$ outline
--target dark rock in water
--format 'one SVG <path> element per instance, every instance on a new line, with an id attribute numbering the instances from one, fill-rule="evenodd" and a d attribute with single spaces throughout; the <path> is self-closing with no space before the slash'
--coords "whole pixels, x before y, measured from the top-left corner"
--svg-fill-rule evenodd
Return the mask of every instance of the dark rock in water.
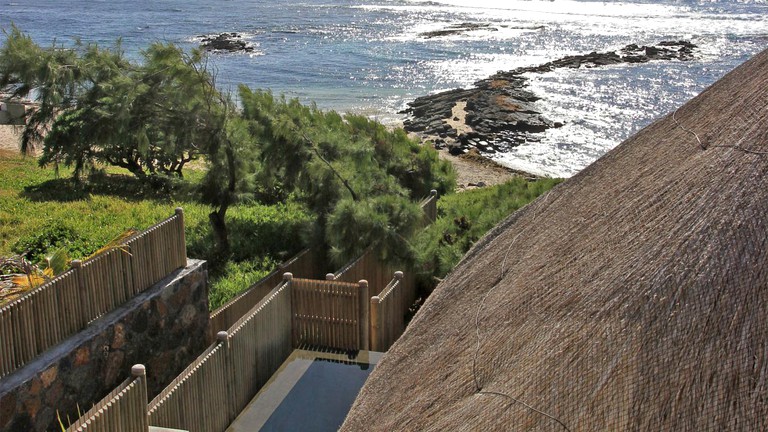
<path id="1" fill-rule="evenodd" d="M 468 150 L 462 146 L 456 145 L 455 145 L 447 147 L 450 154 L 455 156 L 459 156 L 466 153 Z"/>
<path id="2" fill-rule="evenodd" d="M 664 41 L 655 46 L 628 45 L 618 51 L 570 56 L 537 66 L 523 67 L 510 71 L 501 71 L 488 78 L 476 82 L 474 88 L 452 90 L 418 98 L 409 104 L 408 108 L 400 113 L 412 115 L 403 124 L 407 131 L 436 136 L 455 138 L 455 144 L 449 144 L 449 152 L 456 155 L 466 153 L 470 147 L 476 147 L 484 153 L 503 152 L 526 142 L 540 141 L 540 134 L 548 129 L 563 127 L 564 123 L 550 120 L 539 112 L 535 104 L 540 98 L 528 90 L 525 73 L 545 73 L 560 68 L 591 68 L 626 63 L 638 63 L 660 60 L 674 60 L 685 61 L 693 59 L 696 45 L 686 41 Z M 465 123 L 472 128 L 472 132 L 459 135 L 446 123 L 446 119 L 453 118 L 453 109 L 460 100 L 466 102 L 466 114 Z M 454 30 L 486 28 L 463 23 L 449 28 Z"/>
<path id="3" fill-rule="evenodd" d="M 439 37 L 457 35 L 465 34 L 472 31 L 482 30 L 493 31 L 497 31 L 499 30 L 488 23 L 462 23 L 460 24 L 454 24 L 439 30 L 421 33 L 419 36 L 428 39 Z"/>
<path id="4" fill-rule="evenodd" d="M 654 60 L 677 60 L 684 61 L 694 59 L 693 49 L 698 46 L 688 41 L 662 41 L 656 46 L 639 46 L 635 44 L 628 45 L 621 50 L 622 58 L 627 62 L 633 63 Z"/>
<path id="5" fill-rule="evenodd" d="M 519 73 L 526 72 L 548 72 L 560 68 L 576 68 L 585 67 L 589 68 L 624 63 L 642 63 L 654 60 L 691 60 L 693 56 L 693 49 L 697 46 L 687 41 L 664 41 L 655 46 L 639 46 L 635 44 L 628 45 L 617 52 L 591 53 L 583 55 L 568 56 L 560 59 L 537 66 L 520 68 L 515 71 Z"/>
<path id="6" fill-rule="evenodd" d="M 219 52 L 250 52 L 254 51 L 254 47 L 242 40 L 242 36 L 237 33 L 220 33 L 222 34 L 210 35 L 201 35 L 201 46 L 208 51 Z"/>

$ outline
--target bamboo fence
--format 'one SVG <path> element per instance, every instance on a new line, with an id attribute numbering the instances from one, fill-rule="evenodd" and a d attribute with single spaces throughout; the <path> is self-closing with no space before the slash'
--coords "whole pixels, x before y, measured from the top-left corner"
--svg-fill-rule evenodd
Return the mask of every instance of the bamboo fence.
<path id="1" fill-rule="evenodd" d="M 404 329 L 404 314 L 415 298 L 415 282 L 400 272 L 387 284 L 391 269 L 378 260 L 374 248 L 369 248 L 361 257 L 351 262 L 336 274 L 329 274 L 326 281 L 294 278 L 288 269 L 311 276 L 317 272 L 317 260 L 310 250 L 305 250 L 237 297 L 211 314 L 212 329 L 229 328 L 216 334 L 216 341 L 147 405 L 146 384 L 142 366 L 142 376 L 124 383 L 67 430 L 122 431 L 148 431 L 148 425 L 187 430 L 191 432 L 224 431 L 245 407 L 296 347 L 308 345 L 335 349 L 354 350 L 389 347 Z M 108 252 L 75 268 L 78 277 L 63 278 L 66 287 L 77 293 L 80 285 L 71 281 L 109 287 L 108 293 L 91 295 L 85 304 L 74 302 L 65 305 L 104 312 L 139 292 L 127 290 L 127 286 L 142 286 L 159 274 L 166 262 L 153 253 L 155 246 L 148 241 L 135 243 L 138 236 L 129 240 L 130 258 L 114 252 L 120 260 L 113 263 L 107 260 Z M 436 195 L 435 191 L 422 203 L 426 221 L 432 222 L 436 214 Z M 155 229 L 169 222 L 172 218 L 149 230 L 169 244 L 174 242 L 171 234 Z M 180 231 L 183 247 L 183 214 L 179 211 L 176 216 L 182 223 Z M 129 270 L 138 264 L 146 270 L 138 274 Z M 171 246 L 172 253 L 185 250 L 177 244 Z M 370 288 L 364 277 L 374 279 L 376 286 Z M 377 292 L 382 288 L 378 296 L 370 298 L 371 289 Z"/>
<path id="2" fill-rule="evenodd" d="M 191 432 L 224 430 L 232 420 L 228 390 L 228 362 L 226 348 L 226 341 L 219 341 L 210 347 L 178 376 L 156 397 L 145 407 L 150 425 L 187 430 Z"/>
<path id="3" fill-rule="evenodd" d="M 130 411 L 137 419 L 128 418 L 120 412 L 118 418 L 124 423 L 110 423 L 112 430 L 134 430 L 120 427 L 138 422 L 143 415 L 149 425 L 186 430 L 193 432 L 224 431 L 248 404 L 295 348 L 308 345 L 318 347 L 347 350 L 365 350 L 369 348 L 369 332 L 371 327 L 369 287 L 366 280 L 353 283 L 325 280 L 294 279 L 292 274 L 284 273 L 282 282 L 226 331 L 218 332 L 214 343 L 179 375 L 140 412 Z M 402 273 L 398 271 L 396 278 L 382 295 L 386 305 L 398 303 L 401 309 L 407 305 Z M 400 324 L 386 324 L 385 328 L 402 329 L 402 310 L 379 315 L 400 318 Z M 100 406 L 100 415 L 106 417 L 115 404 Z M 118 394 L 125 385 L 112 392 Z M 396 329 L 389 332 L 396 338 Z"/>
<path id="4" fill-rule="evenodd" d="M 249 311 L 276 286 L 281 282 L 284 273 L 289 272 L 300 277 L 315 277 L 320 273 L 318 260 L 315 254 L 309 249 L 305 249 L 265 277 L 260 280 L 218 309 L 211 313 L 211 341 L 218 331 L 225 330 L 229 328 Z"/>
<path id="5" fill-rule="evenodd" d="M 148 409 L 150 425 L 187 430 L 193 432 L 224 431 L 289 355 L 293 348 L 291 341 L 291 283 L 286 279 L 227 331 L 217 333 L 217 342 L 187 368 L 149 404 Z"/>
<path id="6" fill-rule="evenodd" d="M 65 430 L 71 432 L 111 432 L 115 431 L 128 432 L 147 432 L 149 428 L 146 410 L 147 396 L 146 371 L 143 365 L 134 365 L 132 370 L 133 377 L 126 380 Z"/>
<path id="7" fill-rule="evenodd" d="M 385 352 L 398 339 L 405 329 L 406 324 L 405 317 L 409 308 L 413 303 L 415 295 L 415 284 L 412 277 L 406 279 L 403 273 L 399 271 L 394 274 L 393 279 L 382 292 L 370 299 L 370 340 L 371 350 Z"/>
<path id="8" fill-rule="evenodd" d="M 233 383 L 233 406 L 237 408 L 236 416 L 243 409 L 290 354 L 293 349 L 291 337 L 292 319 L 292 286 L 290 272 L 284 276 L 284 282 L 279 285 L 248 314 L 239 320 L 230 330 L 228 336 L 229 349 L 231 354 L 233 375 L 231 378 Z"/>
<path id="9" fill-rule="evenodd" d="M 298 279 L 294 279 L 292 283 L 293 313 L 293 343 L 296 347 L 306 345 L 349 350 L 368 349 L 368 284 L 364 279 L 355 284 L 346 282 Z"/>
<path id="10" fill-rule="evenodd" d="M 142 292 L 175 270 L 186 265 L 186 253 L 183 210 L 179 208 L 174 216 L 128 239 L 123 246 L 111 249 L 83 262 L 73 261 L 70 270 L 0 309 L 0 378 L 10 374 L 58 343 L 87 327 L 90 322 L 113 310 L 134 296 Z"/>
<path id="11" fill-rule="evenodd" d="M 218 331 L 230 328 L 236 321 L 250 310 L 279 283 L 284 273 L 289 272 L 300 278 L 310 278 L 317 277 L 321 273 L 320 264 L 317 256 L 309 249 L 305 249 L 288 261 L 282 264 L 274 271 L 216 310 L 211 313 L 210 339 L 212 340 Z M 369 282 L 372 292 L 378 292 L 384 289 L 389 281 L 394 268 L 390 266 L 384 266 L 377 258 L 374 248 L 369 248 L 358 258 L 345 265 L 341 270 L 334 274 L 334 280 L 355 283 L 363 279 Z M 421 201 L 420 205 L 424 212 L 424 221 L 425 225 L 431 224 L 435 220 L 437 213 L 437 191 L 432 190 L 429 196 Z"/>
<path id="12" fill-rule="evenodd" d="M 333 275 L 333 280 L 340 282 L 356 283 L 361 280 L 367 280 L 369 284 L 371 292 L 377 293 L 384 289 L 389 282 L 395 269 L 394 266 L 384 263 L 378 256 L 378 252 L 375 247 L 369 247 L 361 256 L 345 265 L 343 268 Z M 330 278 L 329 274 L 326 278 Z"/>

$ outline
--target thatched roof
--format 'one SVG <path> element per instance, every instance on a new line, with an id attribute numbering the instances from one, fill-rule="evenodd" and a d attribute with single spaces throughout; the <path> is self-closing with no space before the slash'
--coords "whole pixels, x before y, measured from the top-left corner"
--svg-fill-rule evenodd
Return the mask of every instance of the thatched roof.
<path id="1" fill-rule="evenodd" d="M 342 430 L 542 430 L 546 431 L 669 430 L 768 430 L 768 153 L 768 130 L 768 52 L 762 53 L 729 74 L 677 111 L 650 125 L 573 178 L 503 222 L 476 245 L 431 296 L 403 336 L 383 358 L 358 397 Z"/>

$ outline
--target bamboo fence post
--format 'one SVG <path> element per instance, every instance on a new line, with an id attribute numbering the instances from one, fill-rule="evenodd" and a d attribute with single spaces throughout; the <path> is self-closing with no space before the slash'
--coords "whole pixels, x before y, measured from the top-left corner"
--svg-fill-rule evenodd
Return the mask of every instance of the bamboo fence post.
<path id="1" fill-rule="evenodd" d="M 149 424 L 148 413 L 146 408 L 148 403 L 148 398 L 146 378 L 146 367 L 142 364 L 134 364 L 131 369 L 131 373 L 134 378 L 139 381 L 138 388 L 139 395 L 138 393 L 137 399 L 139 399 L 141 408 L 140 412 L 136 414 L 136 418 L 129 419 L 130 422 L 135 423 L 143 431 L 149 431 Z"/>
<path id="2" fill-rule="evenodd" d="M 93 313 L 91 305 L 92 300 L 85 285 L 85 283 L 82 271 L 82 260 L 71 260 L 71 268 L 73 269 L 77 287 L 75 291 L 80 298 L 75 300 L 78 306 L 77 321 L 78 330 L 82 328 L 84 324 L 86 324 Z"/>
<path id="3" fill-rule="evenodd" d="M 185 224 L 185 221 L 183 208 L 179 207 L 175 209 L 175 213 L 178 218 L 178 236 L 180 250 L 179 253 L 182 260 L 182 266 L 186 266 L 187 257 L 186 252 Z"/>
<path id="4" fill-rule="evenodd" d="M 405 297 L 403 294 L 405 289 L 404 284 L 404 272 L 400 271 L 396 271 L 394 274 L 394 278 L 397 282 L 397 286 L 394 288 L 398 291 L 394 293 L 393 292 L 394 296 L 393 300 L 397 299 L 400 301 L 396 304 L 397 314 L 394 316 L 388 318 L 392 321 L 400 319 L 402 321 L 406 311 L 407 307 Z"/>
<path id="5" fill-rule="evenodd" d="M 229 422 L 233 422 L 239 413 L 236 406 L 235 386 L 234 379 L 235 373 L 234 358 L 229 341 L 229 333 L 226 331 L 220 331 L 216 333 L 216 341 L 220 344 L 225 344 L 226 352 L 224 358 L 224 363 L 225 373 L 227 406 L 228 410 L 227 415 Z"/>
<path id="6" fill-rule="evenodd" d="M 379 296 L 373 296 L 370 300 L 370 351 L 380 351 L 381 347 L 380 346 L 380 304 L 381 302 Z"/>
<path id="7" fill-rule="evenodd" d="M 290 291 L 285 294 L 292 298 L 290 311 L 291 327 L 291 332 L 290 332 L 292 341 L 291 344 L 294 349 L 298 347 L 298 327 L 296 321 L 296 309 L 298 304 L 301 304 L 301 300 L 299 297 L 297 302 L 293 302 L 294 295 L 297 294 L 293 290 L 292 282 L 293 274 L 289 272 L 283 273 L 283 281 L 289 285 L 285 288 Z"/>
<path id="8" fill-rule="evenodd" d="M 368 324 L 370 320 L 369 315 L 370 301 L 368 280 L 361 280 L 358 282 L 359 286 L 358 300 L 360 305 L 360 315 L 358 318 L 358 324 L 360 336 L 358 349 L 365 350 L 369 350 L 369 331 Z"/>

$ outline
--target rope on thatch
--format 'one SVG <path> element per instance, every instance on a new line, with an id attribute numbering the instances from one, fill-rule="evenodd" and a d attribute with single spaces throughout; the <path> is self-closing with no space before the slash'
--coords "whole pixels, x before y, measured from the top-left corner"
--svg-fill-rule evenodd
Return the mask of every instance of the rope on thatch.
<path id="1" fill-rule="evenodd" d="M 481 346 L 480 321 L 480 313 L 484 308 L 485 302 L 490 295 L 500 284 L 503 280 L 506 274 L 505 267 L 508 256 L 517 239 L 522 235 L 523 231 L 520 231 L 514 239 L 510 242 L 500 267 L 500 276 L 486 293 L 478 305 L 475 318 L 476 348 L 473 357 L 472 371 L 474 383 L 476 388 L 476 394 L 503 397 L 511 400 L 513 404 L 518 404 L 523 406 L 529 410 L 539 414 L 552 420 L 564 428 L 568 432 L 572 432 L 561 420 L 550 414 L 536 408 L 522 400 L 514 397 L 506 393 L 494 391 L 484 390 L 480 384 L 477 371 L 477 362 Z M 541 200 L 543 206 L 549 196 L 548 192 Z M 534 208 L 532 215 L 532 223 L 536 218 L 536 208 Z"/>
<path id="2" fill-rule="evenodd" d="M 742 147 L 740 143 L 744 139 L 743 137 L 751 135 L 754 128 L 761 126 L 760 123 L 755 123 L 750 130 L 743 134 L 741 140 L 739 140 L 739 144 L 731 145 L 720 145 L 706 146 L 701 140 L 697 133 L 681 124 L 676 117 L 678 110 L 682 107 L 678 107 L 672 114 L 672 119 L 678 128 L 694 136 L 702 150 L 706 150 L 710 148 L 730 148 L 741 151 L 748 154 L 761 155 L 768 155 L 768 151 L 757 151 L 745 148 Z"/>
<path id="3" fill-rule="evenodd" d="M 678 127 L 682 130 L 688 133 L 693 135 L 696 139 L 699 145 L 702 150 L 706 150 L 707 148 L 702 142 L 697 133 L 685 127 L 678 121 L 676 117 L 677 113 L 680 108 L 679 106 L 673 113 L 672 115 L 672 119 L 673 121 L 676 125 Z"/>

